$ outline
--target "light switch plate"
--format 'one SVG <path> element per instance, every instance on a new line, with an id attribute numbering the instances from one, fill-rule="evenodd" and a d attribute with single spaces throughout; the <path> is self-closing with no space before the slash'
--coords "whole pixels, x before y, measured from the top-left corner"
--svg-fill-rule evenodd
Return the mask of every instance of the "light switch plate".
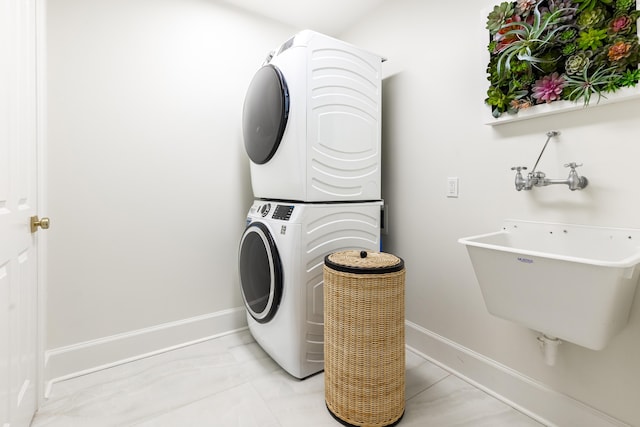
<path id="1" fill-rule="evenodd" d="M 447 180 L 447 197 L 452 198 L 457 198 L 459 195 L 459 178 L 457 177 L 448 177 Z"/>

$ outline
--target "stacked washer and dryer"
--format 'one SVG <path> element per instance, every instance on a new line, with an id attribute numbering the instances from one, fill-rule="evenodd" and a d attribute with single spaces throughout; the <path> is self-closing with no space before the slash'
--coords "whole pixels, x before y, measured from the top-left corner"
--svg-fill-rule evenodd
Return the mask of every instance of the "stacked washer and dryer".
<path id="1" fill-rule="evenodd" d="M 323 258 L 333 252 L 351 249 L 380 250 L 381 193 L 381 57 L 327 36 L 308 30 L 297 34 L 273 51 L 251 81 L 245 98 L 242 124 L 245 149 L 250 159 L 251 181 L 255 200 L 247 215 L 247 226 L 241 238 L 238 259 L 240 282 L 250 331 L 255 339 L 278 364 L 293 376 L 303 378 L 323 370 Z"/>

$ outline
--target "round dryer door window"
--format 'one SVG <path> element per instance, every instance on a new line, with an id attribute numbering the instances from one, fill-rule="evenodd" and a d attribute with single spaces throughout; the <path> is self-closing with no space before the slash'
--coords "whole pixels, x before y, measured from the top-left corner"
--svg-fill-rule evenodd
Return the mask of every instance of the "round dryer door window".
<path id="1" fill-rule="evenodd" d="M 289 95 L 286 83 L 280 70 L 272 65 L 267 65 L 259 69 L 250 84 L 245 98 L 243 112 L 243 133 L 245 148 L 250 160 L 257 164 L 263 164 L 268 162 L 276 152 L 285 130 L 289 112 Z"/>
<path id="2" fill-rule="evenodd" d="M 259 323 L 266 323 L 274 316 L 280 303 L 282 292 L 282 268 L 280 258 L 272 236 L 267 227 L 263 223 L 257 222 L 249 225 L 243 234 L 240 244 L 239 255 L 239 266 L 241 289 L 246 308 L 252 317 Z"/>

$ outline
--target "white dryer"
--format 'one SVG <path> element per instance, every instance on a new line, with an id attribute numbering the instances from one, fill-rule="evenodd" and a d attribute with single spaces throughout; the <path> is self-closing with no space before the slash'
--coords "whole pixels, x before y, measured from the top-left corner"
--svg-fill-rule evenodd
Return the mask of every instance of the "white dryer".
<path id="1" fill-rule="evenodd" d="M 379 250 L 381 202 L 321 204 L 304 204 L 256 200 L 247 215 L 247 226 L 242 236 L 239 247 L 238 264 L 242 294 L 246 308 L 249 328 L 254 338 L 277 363 L 294 377 L 304 378 L 324 369 L 324 334 L 323 273 L 324 257 L 333 252 L 351 249 Z"/>
<path id="2" fill-rule="evenodd" d="M 244 104 L 242 124 L 245 149 L 251 161 L 251 181 L 255 198 L 291 200 L 307 202 L 381 200 L 381 57 L 341 41 L 306 29 L 297 34 L 274 51 L 256 73 L 248 88 Z"/>

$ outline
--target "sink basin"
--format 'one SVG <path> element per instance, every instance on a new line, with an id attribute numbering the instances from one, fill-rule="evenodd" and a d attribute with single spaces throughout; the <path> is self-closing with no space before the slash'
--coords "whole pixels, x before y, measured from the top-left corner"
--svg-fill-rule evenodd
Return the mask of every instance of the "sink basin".
<path id="1" fill-rule="evenodd" d="M 601 350 L 626 324 L 632 305 L 640 269 L 640 230 L 514 220 L 506 220 L 501 231 L 458 239 L 466 246 L 488 310 L 492 314 L 535 330 L 594 350 Z"/>

